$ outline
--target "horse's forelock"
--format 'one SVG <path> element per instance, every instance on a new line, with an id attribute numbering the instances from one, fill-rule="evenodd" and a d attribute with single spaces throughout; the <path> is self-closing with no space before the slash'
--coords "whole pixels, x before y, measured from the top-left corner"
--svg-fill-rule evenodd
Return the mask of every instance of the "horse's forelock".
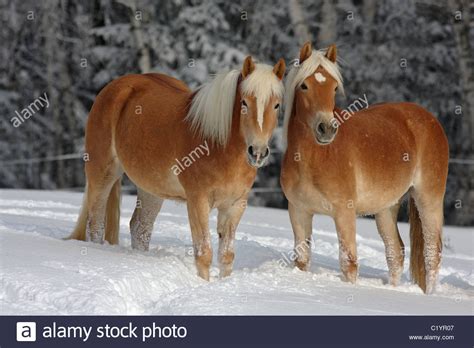
<path id="1" fill-rule="evenodd" d="M 263 64 L 257 64 L 255 70 L 247 77 L 243 81 L 241 85 L 241 92 L 243 96 L 255 96 L 257 103 L 257 119 L 258 123 L 262 128 L 264 110 L 266 105 L 272 96 L 276 96 L 278 98 L 283 98 L 284 90 L 284 86 L 280 79 L 275 74 L 273 71 L 273 67 Z"/>

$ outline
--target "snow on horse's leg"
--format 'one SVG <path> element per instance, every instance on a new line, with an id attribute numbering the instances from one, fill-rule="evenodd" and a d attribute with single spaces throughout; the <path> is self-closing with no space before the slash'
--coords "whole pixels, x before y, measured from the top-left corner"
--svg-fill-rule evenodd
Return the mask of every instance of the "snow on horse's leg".
<path id="1" fill-rule="evenodd" d="M 442 244 L 443 207 L 443 199 L 437 199 L 427 194 L 418 194 L 415 196 L 415 200 L 422 226 L 423 250 L 425 274 L 425 281 L 426 287 L 424 290 L 426 294 L 430 294 L 434 292 L 436 285 L 441 262 Z"/>
<path id="2" fill-rule="evenodd" d="M 107 199 L 113 183 L 107 185 L 95 186 L 91 185 L 89 186 L 90 190 L 88 196 L 88 201 L 87 205 L 88 211 L 88 215 L 86 227 L 86 240 L 96 243 L 103 243 L 105 232 Z"/>
<path id="3" fill-rule="evenodd" d="M 358 274 L 357 248 L 356 243 L 356 218 L 354 210 L 351 208 L 345 208 L 346 210 L 337 212 L 335 218 L 336 227 L 339 241 L 339 258 L 341 270 L 344 276 L 345 280 L 353 283 L 357 282 Z"/>
<path id="4" fill-rule="evenodd" d="M 219 209 L 218 214 L 218 222 L 217 227 L 219 238 L 219 246 L 218 253 L 220 273 L 220 277 L 224 277 L 229 276 L 232 272 L 234 257 L 234 248 L 235 232 L 245 209 L 247 202 L 246 200 L 239 200 L 229 207 L 227 206 Z"/>
<path id="5" fill-rule="evenodd" d="M 212 248 L 210 240 L 209 225 L 209 214 L 210 210 L 209 203 L 206 196 L 198 196 L 196 197 L 188 197 L 187 204 L 188 215 L 192 234 L 195 261 L 199 276 L 205 280 L 209 280 L 209 276 L 210 266 L 212 262 Z"/>
<path id="6" fill-rule="evenodd" d="M 310 266 L 311 258 L 311 245 L 312 223 L 312 218 L 313 216 L 300 208 L 295 207 L 292 203 L 289 202 L 288 209 L 294 234 L 294 250 L 296 257 L 295 264 L 301 271 L 308 271 Z"/>
<path id="7" fill-rule="evenodd" d="M 143 251 L 148 251 L 152 232 L 153 230 L 154 223 L 163 203 L 163 199 L 150 194 L 138 188 L 138 193 L 136 206 L 130 223 L 131 241 L 132 248 Z"/>
<path id="8" fill-rule="evenodd" d="M 397 218 L 400 205 L 398 203 L 393 206 L 378 213 L 375 216 L 378 231 L 385 245 L 386 258 L 389 271 L 389 283 L 394 286 L 398 285 L 403 272 L 404 252 L 404 246 L 399 234 L 397 223 Z"/>

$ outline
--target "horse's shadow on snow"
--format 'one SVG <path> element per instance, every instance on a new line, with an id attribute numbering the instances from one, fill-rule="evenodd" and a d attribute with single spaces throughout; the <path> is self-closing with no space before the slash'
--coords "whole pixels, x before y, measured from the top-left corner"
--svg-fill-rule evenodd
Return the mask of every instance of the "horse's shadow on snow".
<path id="1" fill-rule="evenodd" d="M 285 268 L 291 269 L 295 267 L 293 262 L 290 258 L 292 253 L 292 249 L 284 250 L 277 250 L 273 247 L 265 246 L 253 240 L 235 240 L 235 249 L 234 270 L 255 270 L 267 263 L 277 263 Z M 171 256 L 178 252 L 182 252 L 191 258 L 193 254 L 188 252 L 192 250 L 192 245 L 189 245 L 178 238 L 168 237 L 161 237 L 152 241 L 161 247 L 150 249 L 152 255 L 160 257 L 165 256 Z M 319 274 L 326 271 L 337 274 L 341 276 L 338 259 L 313 252 L 310 273 L 315 274 Z M 376 279 L 382 280 L 384 284 L 388 282 L 388 274 L 387 270 L 375 268 L 361 264 L 359 270 L 359 275 L 364 278 Z M 217 240 L 213 239 L 214 257 L 214 264 L 217 265 Z M 169 248 L 174 249 L 172 252 Z"/>
<path id="2" fill-rule="evenodd" d="M 463 279 L 459 276 L 455 274 L 451 274 L 442 278 L 440 281 L 441 284 L 448 284 L 453 286 L 459 288 L 472 291 L 473 289 L 474 291 L 474 287 L 467 282 L 467 281 Z"/>
<path id="3" fill-rule="evenodd" d="M 314 253 L 313 252 L 312 259 L 312 264 L 309 272 L 315 273 L 319 273 L 321 268 L 332 271 L 338 273 L 341 279 L 343 279 L 339 264 L 339 260 L 326 256 Z M 359 264 L 359 277 L 368 279 L 372 279 L 381 280 L 384 284 L 388 284 L 388 270 L 376 268 L 361 264 Z M 402 275 L 402 281 L 406 281 L 409 279 L 404 275 Z"/>
<path id="4" fill-rule="evenodd" d="M 265 263 L 278 260 L 283 257 L 282 253 L 272 248 L 265 246 L 253 241 L 243 240 L 236 240 L 234 246 L 235 244 L 235 249 L 234 270 L 251 269 L 256 269 Z"/>
<path id="5" fill-rule="evenodd" d="M 251 269 L 256 269 L 265 263 L 270 262 L 275 262 L 288 268 L 293 268 L 294 264 L 290 257 L 292 250 L 278 251 L 273 248 L 265 246 L 253 241 L 236 240 L 235 245 L 235 253 L 234 270 Z M 316 274 L 321 273 L 321 269 L 340 273 L 339 262 L 338 260 L 324 255 L 313 252 L 310 273 Z M 375 268 L 361 264 L 359 270 L 359 275 L 364 278 L 377 279 L 381 280 L 386 284 L 388 281 L 388 274 L 387 270 Z"/>
<path id="6" fill-rule="evenodd" d="M 295 268 L 294 264 L 290 257 L 292 249 L 284 250 L 278 250 L 272 247 L 265 246 L 253 240 L 235 240 L 235 251 L 234 270 L 255 270 L 267 263 L 278 263 L 288 269 Z M 179 238 L 173 237 L 153 237 L 154 247 L 150 248 L 150 252 L 139 252 L 144 255 L 148 255 L 153 257 L 178 256 L 177 253 L 189 257 L 189 260 L 192 264 L 192 244 L 185 242 Z M 328 271 L 337 275 L 342 279 L 342 275 L 339 265 L 339 259 L 316 253 L 313 251 L 312 256 L 311 267 L 308 273 L 315 274 L 320 274 Z M 360 264 L 359 269 L 359 276 L 362 278 L 379 280 L 388 285 L 388 270 Z M 472 289 L 472 286 L 455 275 L 450 275 L 441 279 L 439 283 L 445 283 L 460 289 Z M 217 265 L 217 239 L 213 239 L 214 257 L 214 265 Z M 401 279 L 402 283 L 410 282 L 405 272 Z M 127 244 L 126 248 L 133 252 L 138 252 L 130 250 L 130 244 L 128 236 L 123 241 Z"/>

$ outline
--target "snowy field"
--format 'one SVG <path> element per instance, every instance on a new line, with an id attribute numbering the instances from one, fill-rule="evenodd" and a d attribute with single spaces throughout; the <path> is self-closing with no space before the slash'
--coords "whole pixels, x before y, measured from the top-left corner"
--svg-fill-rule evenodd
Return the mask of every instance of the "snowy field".
<path id="1" fill-rule="evenodd" d="M 170 202 L 166 202 L 156 222 L 150 252 L 131 251 L 128 224 L 135 202 L 135 196 L 123 196 L 120 246 L 98 245 L 76 241 L 63 241 L 73 228 L 82 199 L 82 194 L 56 191 L 0 190 L 0 314 L 9 314 L 272 314 L 336 315 L 349 314 L 385 315 L 396 314 L 455 314 L 472 315 L 474 311 L 473 241 L 474 233 L 471 229 L 447 227 L 444 231 L 445 249 L 437 294 L 428 297 L 409 281 L 407 256 L 401 285 L 395 288 L 387 284 L 387 271 L 383 244 L 376 231 L 374 220 L 359 219 L 357 237 L 361 276 L 356 286 L 341 281 L 338 263 L 337 239 L 332 220 L 319 215 L 314 219 L 313 231 L 315 242 L 311 272 L 302 272 L 290 266 L 280 267 L 281 260 L 286 258 L 293 245 L 293 239 L 287 212 L 283 210 L 248 207 L 237 231 L 235 268 L 231 277 L 218 280 L 216 263 L 212 269 L 212 279 L 208 283 L 196 276 L 191 249 L 191 240 L 185 206 Z M 211 216 L 213 246 L 217 250 L 216 213 Z M 403 241 L 408 245 L 408 225 L 400 224 Z"/>

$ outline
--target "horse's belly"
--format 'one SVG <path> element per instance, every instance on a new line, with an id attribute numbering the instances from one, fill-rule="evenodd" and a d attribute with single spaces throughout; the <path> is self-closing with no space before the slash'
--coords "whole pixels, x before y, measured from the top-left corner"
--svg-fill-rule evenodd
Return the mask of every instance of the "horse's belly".
<path id="1" fill-rule="evenodd" d="M 212 208 L 228 207 L 232 205 L 239 204 L 246 206 L 247 202 L 247 198 L 255 179 L 256 173 L 255 169 L 248 169 L 246 164 L 242 166 L 234 166 L 234 171 L 220 171 L 220 175 L 214 178 L 211 185 L 208 186 L 209 194 L 209 200 Z M 228 174 L 232 172 L 232 176 Z"/>
<path id="2" fill-rule="evenodd" d="M 184 189 L 178 179 L 174 174 L 171 174 L 166 177 L 162 177 L 158 180 L 151 180 L 144 182 L 142 187 L 149 192 L 164 199 L 179 200 L 186 200 L 186 194 Z"/>
<path id="3" fill-rule="evenodd" d="M 316 189 L 310 190 L 305 190 L 303 194 L 303 198 L 307 205 L 307 209 L 310 213 L 317 214 L 321 214 L 325 215 L 334 216 L 335 208 L 333 203 L 327 197 L 324 193 Z"/>
<path id="4" fill-rule="evenodd" d="M 173 174 L 172 166 L 168 164 L 169 161 L 166 155 L 162 153 L 157 156 L 146 156 L 141 152 L 137 152 L 132 156 L 126 154 L 119 150 L 118 155 L 122 166 L 126 174 L 135 185 L 148 192 L 164 199 L 186 200 L 185 191 L 180 182 L 178 175 Z"/>
<path id="5" fill-rule="evenodd" d="M 398 177 L 394 177 L 390 183 L 384 182 L 371 181 L 367 177 L 357 183 L 357 198 L 355 206 L 357 214 L 362 215 L 369 215 L 374 214 L 390 207 L 399 202 L 400 200 L 413 184 L 411 175 L 407 173 L 407 175 Z"/>
<path id="6" fill-rule="evenodd" d="M 304 180 L 303 180 L 291 185 L 288 181 L 286 184 L 282 184 L 286 198 L 294 205 L 298 208 L 313 214 L 322 214 L 332 216 L 335 209 L 333 204 L 324 192 L 319 191 L 316 187 Z"/>
<path id="7" fill-rule="evenodd" d="M 357 215 L 371 215 L 375 214 L 392 206 L 398 203 L 408 189 L 403 192 L 399 192 L 401 193 L 389 196 L 382 197 L 373 195 L 374 196 L 368 195 L 361 200 L 357 201 L 356 211 Z"/>
<path id="8" fill-rule="evenodd" d="M 222 208 L 229 207 L 236 204 L 246 207 L 248 194 L 250 190 L 250 187 L 245 185 L 236 185 L 232 186 L 230 185 L 226 188 L 218 188 L 213 190 L 211 197 L 210 204 L 212 208 Z"/>

